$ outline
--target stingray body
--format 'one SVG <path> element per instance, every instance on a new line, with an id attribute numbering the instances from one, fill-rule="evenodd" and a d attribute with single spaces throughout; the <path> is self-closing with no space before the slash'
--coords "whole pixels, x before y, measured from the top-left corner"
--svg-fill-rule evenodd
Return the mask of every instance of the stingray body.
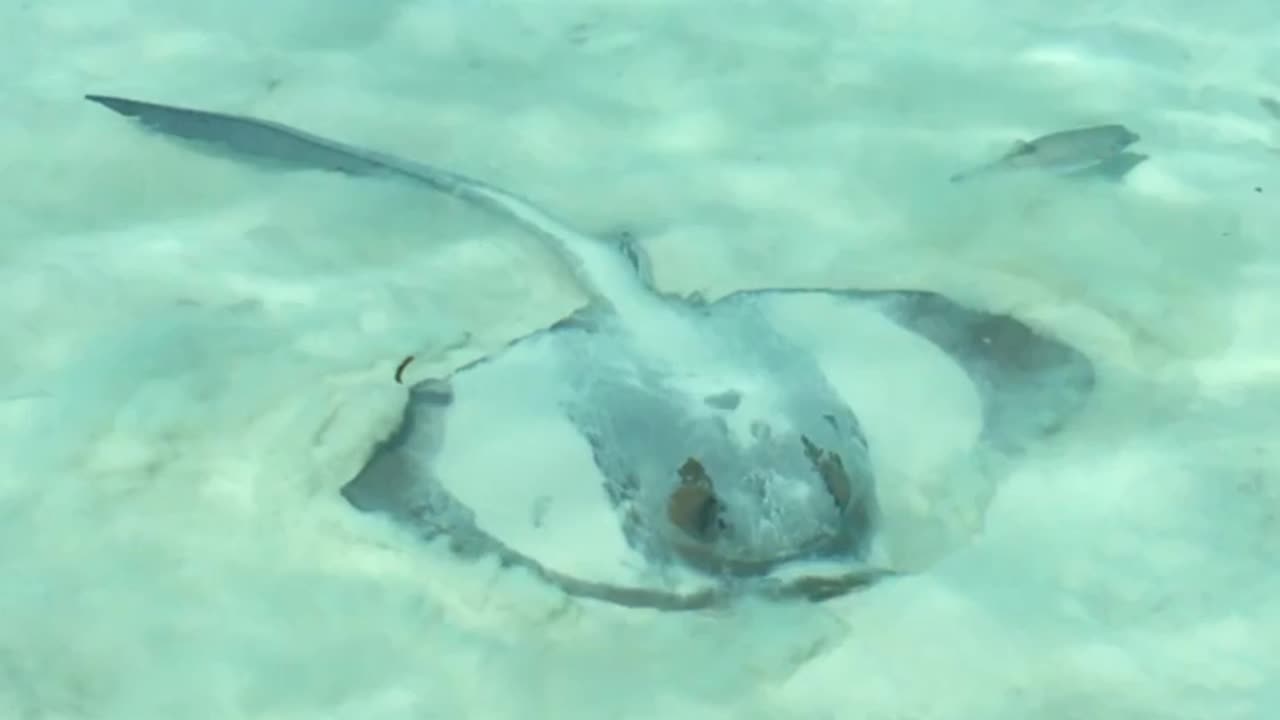
<path id="1" fill-rule="evenodd" d="M 1093 386 L 1093 367 L 1082 354 L 1010 317 L 967 308 L 934 292 L 773 289 L 741 291 L 711 302 L 665 294 L 652 287 L 640 248 L 583 235 L 518 195 L 458 174 L 325 139 L 285 125 L 246 117 L 104 96 L 88 97 L 163 134 L 193 140 L 232 156 L 287 167 L 395 177 L 416 182 L 513 221 L 540 238 L 571 270 L 590 302 L 569 317 L 448 374 L 413 385 L 402 421 L 342 492 L 355 507 L 389 515 L 425 537 L 444 537 L 460 555 L 495 555 L 569 592 L 623 605 L 676 609 L 707 607 L 746 587 L 767 594 L 820 599 L 866 585 L 888 573 L 876 548 L 879 514 L 877 468 L 914 463 L 941 469 L 959 452 L 1015 453 L 1060 427 L 1080 406 Z"/>

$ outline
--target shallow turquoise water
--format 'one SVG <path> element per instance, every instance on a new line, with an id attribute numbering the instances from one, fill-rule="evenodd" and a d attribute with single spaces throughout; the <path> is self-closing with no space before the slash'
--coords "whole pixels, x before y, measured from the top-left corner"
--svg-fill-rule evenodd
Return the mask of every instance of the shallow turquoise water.
<path id="1" fill-rule="evenodd" d="M 1268 4 L 1108 3 L 907 3 L 443 2 L 185 4 L 122 0 L 7 4 L 1 147 L 8 193 L 0 215 L 0 542 L 0 717 L 667 718 L 1268 718 L 1280 711 L 1276 557 L 1280 487 L 1270 430 L 1276 418 L 1280 123 L 1257 100 L 1280 95 L 1280 10 Z M 520 191 L 596 234 L 628 229 L 642 238 L 662 288 L 713 295 L 758 286 L 925 287 L 1029 319 L 1074 342 L 1098 363 L 1101 389 L 1081 421 L 993 488 L 912 476 L 885 488 L 898 518 L 898 552 L 927 562 L 913 578 L 814 608 L 753 603 L 721 612 L 673 617 L 572 602 L 528 578 L 416 545 L 349 509 L 336 493 L 395 422 L 406 398 L 388 376 L 410 351 L 419 377 L 444 371 L 563 315 L 581 301 L 551 257 L 521 233 L 407 189 L 316 175 L 278 177 L 155 141 L 79 98 L 98 91 L 263 116 L 462 171 Z M 1119 185 L 1028 179 L 955 187 L 946 178 L 1043 132 L 1117 121 L 1139 131 L 1148 160 Z"/>

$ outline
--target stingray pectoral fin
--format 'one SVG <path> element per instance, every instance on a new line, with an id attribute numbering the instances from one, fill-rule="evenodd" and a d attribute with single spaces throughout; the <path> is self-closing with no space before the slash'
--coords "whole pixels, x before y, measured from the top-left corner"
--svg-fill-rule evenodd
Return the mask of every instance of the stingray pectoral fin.
<path id="1" fill-rule="evenodd" d="M 515 547 L 502 539 L 503 532 L 491 533 L 482 525 L 492 518 L 477 518 L 474 509 L 462 503 L 450 489 L 466 483 L 486 483 L 490 477 L 441 477 L 436 469 L 449 427 L 449 412 L 454 403 L 453 390 L 445 383 L 431 379 L 415 385 L 401 422 L 391 436 L 377 446 L 360 472 L 341 489 L 345 499 L 360 511 L 383 515 L 425 540 L 444 538 L 452 551 L 463 557 L 491 556 L 504 566 L 521 568 L 570 595 L 622 606 L 670 611 L 697 610 L 717 606 L 732 599 L 725 589 L 711 586 L 696 587 L 683 592 L 663 589 L 639 583 L 618 583 L 603 581 L 550 566 L 530 553 L 539 549 Z M 862 586 L 854 583 L 846 591 Z"/>
<path id="2" fill-rule="evenodd" d="M 916 422 L 919 429 L 933 427 L 941 431 L 944 423 L 951 424 L 951 433 L 971 425 L 968 395 L 976 400 L 980 421 L 975 440 L 1003 452 L 1016 452 L 1061 428 L 1085 403 L 1095 384 L 1094 366 L 1083 353 L 1064 342 L 1044 334 L 1012 316 L 969 308 L 938 293 L 906 290 L 756 290 L 727 295 L 720 303 L 753 303 L 774 313 L 774 323 L 793 323 L 798 336 L 824 364 L 834 382 L 847 384 L 841 390 L 865 425 L 876 425 L 877 412 L 890 442 L 900 442 L 899 434 Z M 894 335 L 867 318 L 877 314 L 934 349 Z M 956 382 L 961 373 L 967 382 Z"/>
<path id="3" fill-rule="evenodd" d="M 654 578 L 652 562 L 629 542 L 623 527 L 624 510 L 609 492 L 610 483 L 596 463 L 590 444 L 567 408 L 579 403 L 610 403 L 610 396 L 593 391 L 592 378 L 583 378 L 581 370 L 598 357 L 607 362 L 618 339 L 590 319 L 598 314 L 587 308 L 568 320 L 517 341 L 481 360 L 458 370 L 448 379 L 452 390 L 448 406 L 427 402 L 412 404 L 405 425 L 431 424 L 437 428 L 435 435 L 408 431 L 399 445 L 402 461 L 374 460 L 365 468 L 373 479 L 387 472 L 409 472 L 427 480 L 439 495 L 467 511 L 476 533 L 492 540 L 499 557 L 514 558 L 573 594 L 602 593 L 613 587 L 624 595 L 646 589 L 666 598 L 695 597 L 715 584 L 692 574 L 659 584 Z"/>
<path id="4" fill-rule="evenodd" d="M 446 415 L 452 400 L 452 391 L 448 384 L 437 380 L 428 380 L 415 385 L 410 392 L 410 398 L 399 423 L 392 434 L 375 447 L 359 473 L 341 489 L 342 495 L 355 507 L 366 512 L 383 514 L 397 521 L 419 525 L 425 513 L 432 516 L 425 519 L 427 524 L 437 526 L 418 528 L 428 535 L 437 534 L 451 519 L 436 510 L 449 510 L 431 507 L 440 499 L 434 493 L 437 483 L 433 476 L 429 459 L 437 453 L 442 443 Z"/>
<path id="5" fill-rule="evenodd" d="M 1004 452 L 1018 451 L 1060 429 L 1083 408 L 1096 383 L 1093 363 L 1082 351 L 1009 315 L 969 308 L 938 293 L 914 291 L 849 291 L 842 294 L 854 303 L 871 302 L 881 306 L 888 317 L 938 346 L 954 360 L 974 382 L 983 402 L 984 440 Z"/>

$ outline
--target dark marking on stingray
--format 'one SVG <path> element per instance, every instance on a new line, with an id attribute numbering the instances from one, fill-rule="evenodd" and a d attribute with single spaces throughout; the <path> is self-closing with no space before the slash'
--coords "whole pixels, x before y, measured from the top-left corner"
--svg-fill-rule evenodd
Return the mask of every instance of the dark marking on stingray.
<path id="1" fill-rule="evenodd" d="M 850 480 L 844 468 L 843 463 L 839 455 L 817 447 L 808 437 L 801 436 L 805 454 L 820 475 L 828 492 L 839 509 L 844 510 L 848 505 L 852 495 Z"/>
<path id="2" fill-rule="evenodd" d="M 680 486 L 671 494 L 668 506 L 668 517 L 675 526 L 693 538 L 705 543 L 713 542 L 724 527 L 724 521 L 720 514 L 721 506 L 716 496 L 713 484 L 704 467 L 695 458 L 690 458 L 679 468 Z"/>
<path id="3" fill-rule="evenodd" d="M 414 355 L 408 355 L 399 363 L 395 370 L 394 377 L 397 384 L 402 384 L 402 376 L 405 369 L 414 361 Z"/>

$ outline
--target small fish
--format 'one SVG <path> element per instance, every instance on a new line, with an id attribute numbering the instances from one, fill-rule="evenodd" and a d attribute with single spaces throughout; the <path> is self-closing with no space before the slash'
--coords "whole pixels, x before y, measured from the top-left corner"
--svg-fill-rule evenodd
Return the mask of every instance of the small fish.
<path id="1" fill-rule="evenodd" d="M 1275 120 L 1280 121 L 1280 102 L 1270 97 L 1263 96 L 1258 98 L 1260 106 Z M 1276 146 L 1268 145 L 1267 148 L 1271 153 L 1280 154 L 1280 146 Z"/>
<path id="2" fill-rule="evenodd" d="M 1259 97 L 1258 100 L 1261 107 L 1271 116 L 1278 121 L 1280 121 L 1280 102 L 1270 97 Z"/>
<path id="3" fill-rule="evenodd" d="M 1026 169 L 1035 169 L 1060 174 L 1086 174 L 1095 169 L 1105 170 L 1113 165 L 1118 157 L 1128 156 L 1137 160 L 1124 168 L 1125 172 L 1147 157 L 1122 151 L 1140 139 L 1138 134 L 1119 124 L 1106 124 L 1051 133 L 1029 141 L 1017 141 L 1012 148 L 997 160 L 954 175 L 950 178 L 951 182 L 959 182 L 990 173 Z"/>

